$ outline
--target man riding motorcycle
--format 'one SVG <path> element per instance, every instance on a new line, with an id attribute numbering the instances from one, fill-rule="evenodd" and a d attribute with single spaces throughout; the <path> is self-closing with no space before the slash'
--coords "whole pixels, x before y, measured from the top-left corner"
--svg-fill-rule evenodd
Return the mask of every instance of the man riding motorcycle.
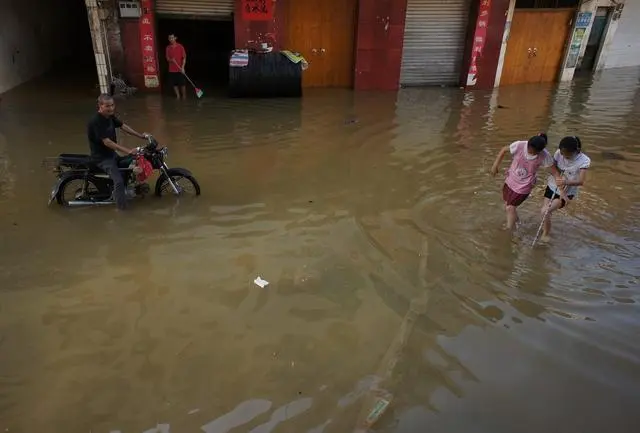
<path id="1" fill-rule="evenodd" d="M 119 164 L 125 158 L 118 155 L 116 151 L 129 155 L 134 155 L 138 149 L 130 149 L 117 143 L 116 127 L 128 134 L 143 139 L 147 139 L 148 133 L 138 133 L 115 116 L 115 102 L 112 96 L 102 93 L 98 98 L 98 111 L 87 124 L 87 133 L 91 151 L 91 156 L 97 166 L 106 172 L 114 183 L 114 196 L 117 208 L 123 211 L 126 207 L 125 183 L 119 168 Z"/>

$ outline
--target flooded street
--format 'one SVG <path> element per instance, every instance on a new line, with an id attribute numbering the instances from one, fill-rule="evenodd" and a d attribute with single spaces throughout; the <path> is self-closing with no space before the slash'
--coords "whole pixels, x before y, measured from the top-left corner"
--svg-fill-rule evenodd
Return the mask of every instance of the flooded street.
<path id="1" fill-rule="evenodd" d="M 377 395 L 393 396 L 389 409 L 374 426 L 375 432 L 512 433 L 637 433 L 639 424 L 640 372 L 640 69 L 620 69 L 568 84 L 505 87 L 496 92 L 467 92 L 457 89 L 405 89 L 396 93 L 311 92 L 302 100 L 228 100 L 213 97 L 182 102 L 153 95 L 118 102 L 120 117 L 137 130 L 150 132 L 170 148 L 168 165 L 191 169 L 204 191 L 196 200 L 146 197 L 121 216 L 113 208 L 65 209 L 45 206 L 55 177 L 40 166 L 42 158 L 64 152 L 87 153 L 85 125 L 95 106 L 93 92 L 44 81 L 33 83 L 3 95 L 0 113 L 0 431 L 63 433 L 348 433 L 365 420 Z M 499 148 L 542 130 L 548 131 L 553 152 L 563 135 L 579 135 L 592 163 L 587 183 L 575 202 L 555 215 L 552 242 L 529 248 L 538 227 L 545 178 L 519 210 L 523 222 L 513 241 L 503 230 L 502 177 L 487 174 Z M 263 289 L 252 283 L 259 276 L 271 283 Z M 124 136 L 129 148 L 141 144 Z"/>

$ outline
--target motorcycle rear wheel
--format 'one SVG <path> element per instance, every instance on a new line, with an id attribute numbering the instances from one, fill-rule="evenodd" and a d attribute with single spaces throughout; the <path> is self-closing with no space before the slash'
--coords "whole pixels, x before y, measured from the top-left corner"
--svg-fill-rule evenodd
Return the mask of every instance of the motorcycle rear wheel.
<path id="1" fill-rule="evenodd" d="M 93 180 L 89 178 L 86 180 L 84 175 L 77 175 L 79 176 L 68 177 L 60 186 L 56 198 L 59 205 L 64 206 L 69 206 L 69 201 L 91 201 L 91 199 L 96 197 L 100 194 L 100 190 Z"/>

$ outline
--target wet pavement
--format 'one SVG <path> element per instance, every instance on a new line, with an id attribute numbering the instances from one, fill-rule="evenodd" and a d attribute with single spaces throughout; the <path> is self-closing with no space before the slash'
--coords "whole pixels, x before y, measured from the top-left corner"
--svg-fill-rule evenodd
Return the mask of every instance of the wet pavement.
<path id="1" fill-rule="evenodd" d="M 39 166 L 44 156 L 87 150 L 83 128 L 94 107 L 92 88 L 38 81 L 3 95 L 0 118 L 0 432 L 234 433 L 340 433 L 353 431 L 367 416 L 378 394 L 393 398 L 389 408 L 374 426 L 376 432 L 519 433 L 537 432 L 636 433 L 640 424 L 640 290 L 640 185 L 640 69 L 620 69 L 560 86 L 514 86 L 494 92 L 464 92 L 458 89 L 406 89 L 396 93 L 311 92 L 302 100 L 229 100 L 214 98 L 182 102 L 145 95 L 119 103 L 120 116 L 135 128 L 154 133 L 170 150 L 168 164 L 192 169 L 204 192 L 197 200 L 146 199 L 121 216 L 111 208 L 65 209 L 45 207 L 54 177 Z M 487 175 L 498 148 L 543 129 L 549 132 L 552 150 L 564 134 L 578 134 L 594 164 L 579 198 L 554 218 L 553 240 L 532 250 L 542 198 L 542 182 L 521 209 L 523 223 L 513 241 L 502 229 L 501 179 Z M 271 283 L 263 289 L 252 283 L 258 275 Z"/>

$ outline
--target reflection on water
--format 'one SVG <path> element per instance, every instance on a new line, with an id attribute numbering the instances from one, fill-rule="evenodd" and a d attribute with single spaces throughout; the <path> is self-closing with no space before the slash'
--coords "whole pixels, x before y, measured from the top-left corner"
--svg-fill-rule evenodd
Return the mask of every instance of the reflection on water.
<path id="1" fill-rule="evenodd" d="M 208 433 L 226 433 L 234 428 L 249 422 L 259 415 L 265 413 L 271 408 L 272 404 L 270 401 L 264 400 L 253 400 L 251 401 L 247 401 L 240 404 L 230 412 L 202 426 L 202 430 Z"/>
<path id="2" fill-rule="evenodd" d="M 394 93 L 312 92 L 302 100 L 248 101 L 206 99 L 184 103 L 148 95 L 119 103 L 120 115 L 136 128 L 151 131 L 171 149 L 169 163 L 192 169 L 202 186 L 204 195 L 192 202 L 148 198 L 135 204 L 130 214 L 116 215 L 113 209 L 46 209 L 46 199 L 54 178 L 38 166 L 43 156 L 85 151 L 84 123 L 94 108 L 90 92 L 39 82 L 4 95 L 0 115 L 0 215 L 2 250 L 0 265 L 0 428 L 12 432 L 71 432 L 342 433 L 362 426 L 380 395 L 392 400 L 389 408 L 374 426 L 377 432 L 637 432 L 640 418 L 636 409 L 640 386 L 639 231 L 640 106 L 639 69 L 606 71 L 592 80 L 552 86 L 513 86 L 494 92 L 467 92 L 454 89 L 409 89 Z M 557 215 L 551 244 L 528 248 L 537 229 L 542 184 L 522 207 L 523 223 L 514 241 L 502 232 L 501 181 L 486 174 L 499 147 L 545 129 L 555 145 L 564 134 L 579 134 L 594 165 L 578 200 Z M 263 290 L 252 283 L 258 274 L 271 283 Z"/>

